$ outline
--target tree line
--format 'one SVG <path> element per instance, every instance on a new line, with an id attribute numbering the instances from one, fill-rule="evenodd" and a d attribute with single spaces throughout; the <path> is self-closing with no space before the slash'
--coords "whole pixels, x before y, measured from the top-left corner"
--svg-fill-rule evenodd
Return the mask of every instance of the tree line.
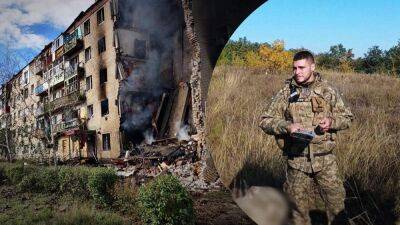
<path id="1" fill-rule="evenodd" d="M 315 54 L 318 67 L 323 69 L 344 72 L 354 72 L 370 74 L 376 73 L 381 74 L 400 77 L 400 40 L 396 45 L 387 50 L 383 50 L 378 46 L 373 46 L 361 57 L 355 58 L 352 49 L 344 47 L 341 43 L 330 47 L 328 51 L 321 53 Z M 270 72 L 278 72 L 289 71 L 291 68 L 291 63 L 293 55 L 304 48 L 294 49 L 285 49 L 285 44 L 283 40 L 277 40 L 271 43 L 262 43 L 252 42 L 243 37 L 236 41 L 232 40 L 229 41 L 222 52 L 218 61 L 218 65 L 230 65 L 254 67 L 264 69 Z"/>

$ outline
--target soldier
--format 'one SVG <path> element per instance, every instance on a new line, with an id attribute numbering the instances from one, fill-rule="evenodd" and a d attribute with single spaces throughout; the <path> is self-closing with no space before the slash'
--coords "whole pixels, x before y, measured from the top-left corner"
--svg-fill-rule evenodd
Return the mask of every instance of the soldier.
<path id="1" fill-rule="evenodd" d="M 336 158 L 332 151 L 336 145 L 336 132 L 349 128 L 353 115 L 343 102 L 339 93 L 324 80 L 319 73 L 315 72 L 315 63 L 313 55 L 306 50 L 296 53 L 293 59 L 293 77 L 285 82 L 284 86 L 276 95 L 266 112 L 262 115 L 260 126 L 264 132 L 275 137 L 279 146 L 287 157 L 287 175 L 284 190 L 294 206 L 292 215 L 294 224 L 299 225 L 308 225 L 312 223 L 309 214 L 313 187 L 317 187 L 320 196 L 324 200 L 329 224 L 333 221 L 335 217 L 344 209 L 345 190 L 342 181 L 339 176 Z M 304 133 L 300 137 L 299 133 Z"/>

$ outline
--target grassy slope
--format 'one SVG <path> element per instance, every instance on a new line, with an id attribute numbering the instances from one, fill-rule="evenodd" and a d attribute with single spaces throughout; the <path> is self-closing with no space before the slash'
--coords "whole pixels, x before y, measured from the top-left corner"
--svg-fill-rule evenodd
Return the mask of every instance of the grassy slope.
<path id="1" fill-rule="evenodd" d="M 323 76 L 342 92 L 344 100 L 351 108 L 356 117 L 351 129 L 343 132 L 339 135 L 339 144 L 336 150 L 341 171 L 347 183 L 357 183 L 349 185 L 350 187 L 373 193 L 378 193 L 382 199 L 392 199 L 399 195 L 400 154 L 397 152 L 400 147 L 400 80 L 394 78 L 361 74 L 346 74 L 330 72 L 322 72 Z M 217 67 L 214 73 L 209 93 L 207 109 L 207 136 L 209 145 L 223 180 L 227 184 L 249 164 L 257 166 L 267 172 L 269 177 L 278 183 L 283 182 L 284 160 L 272 137 L 268 137 L 258 127 L 259 117 L 275 93 L 282 87 L 284 80 L 291 75 L 273 74 L 267 74 L 252 69 L 228 67 Z"/>
<path id="2" fill-rule="evenodd" d="M 73 198 L 66 196 L 32 193 L 20 193 L 15 191 L 15 187 L 2 185 L 0 188 L 0 223 L 6 225 L 21 225 L 42 224 L 65 225 L 94 224 L 103 225 L 134 224 L 129 220 L 132 218 L 126 218 L 119 214 L 106 209 L 96 208 L 92 202 L 86 200 Z"/>

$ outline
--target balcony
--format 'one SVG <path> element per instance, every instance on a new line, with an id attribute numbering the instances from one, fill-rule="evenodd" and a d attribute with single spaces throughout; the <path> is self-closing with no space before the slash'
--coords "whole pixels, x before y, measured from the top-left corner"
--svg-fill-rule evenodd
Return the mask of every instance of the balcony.
<path id="1" fill-rule="evenodd" d="M 46 71 L 43 76 L 43 79 L 46 81 L 50 80 L 50 79 L 52 75 L 52 70 L 51 69 L 47 71 Z"/>
<path id="2" fill-rule="evenodd" d="M 65 95 L 69 95 L 79 91 L 80 89 L 80 85 L 79 81 L 75 81 L 69 84 L 70 85 L 65 86 L 64 91 L 65 89 Z"/>
<path id="3" fill-rule="evenodd" d="M 68 67 L 65 71 L 65 77 L 64 75 L 65 80 L 66 80 L 75 76 L 84 74 L 84 68 L 77 65 L 72 66 Z"/>
<path id="4" fill-rule="evenodd" d="M 85 101 L 85 97 L 84 93 L 81 89 L 80 91 L 79 82 L 76 82 L 76 81 L 71 84 L 67 86 L 64 88 L 65 92 L 65 95 L 50 102 L 50 104 L 46 106 L 46 110 L 48 111 L 52 111 L 65 107 L 79 103 Z"/>
<path id="5" fill-rule="evenodd" d="M 83 41 L 81 36 L 77 31 L 73 33 L 64 37 L 64 53 L 65 55 L 69 55 L 73 53 L 77 50 L 81 49 L 83 46 Z"/>
<path id="6" fill-rule="evenodd" d="M 36 60 L 33 67 L 33 73 L 36 75 L 42 75 L 43 73 L 44 68 L 44 64 L 43 61 L 39 60 Z"/>
<path id="7" fill-rule="evenodd" d="M 48 83 L 46 82 L 42 84 L 41 84 L 35 88 L 35 94 L 38 95 L 42 94 L 43 93 L 48 90 Z"/>
<path id="8" fill-rule="evenodd" d="M 58 64 L 58 65 L 52 68 L 51 73 L 50 82 L 50 86 L 52 87 L 63 82 L 64 80 L 64 75 L 63 64 Z"/>
<path id="9" fill-rule="evenodd" d="M 74 118 L 74 119 L 64 122 L 63 122 L 56 124 L 52 125 L 52 133 L 59 133 L 67 131 L 73 129 L 78 128 L 80 124 L 78 118 Z"/>

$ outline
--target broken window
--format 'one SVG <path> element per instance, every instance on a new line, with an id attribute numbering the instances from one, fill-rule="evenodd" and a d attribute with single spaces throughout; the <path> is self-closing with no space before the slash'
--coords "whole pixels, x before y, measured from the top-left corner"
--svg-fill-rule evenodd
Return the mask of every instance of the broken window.
<path id="1" fill-rule="evenodd" d="M 102 37 L 102 38 L 98 40 L 98 50 L 99 54 L 100 54 L 105 51 L 106 51 L 106 46 L 105 37 Z"/>
<path id="2" fill-rule="evenodd" d="M 92 118 L 93 116 L 93 105 L 88 105 L 87 107 L 88 119 Z"/>
<path id="3" fill-rule="evenodd" d="M 110 136 L 109 132 L 108 134 L 104 134 L 102 135 L 103 145 L 103 151 L 107 151 L 111 150 Z"/>
<path id="4" fill-rule="evenodd" d="M 84 34 L 85 36 L 89 34 L 90 34 L 90 19 L 85 22 L 84 23 Z"/>
<path id="5" fill-rule="evenodd" d="M 87 78 L 86 76 L 86 91 L 90 90 L 91 88 L 92 90 L 92 76 L 88 76 Z"/>
<path id="6" fill-rule="evenodd" d="M 103 22 L 104 20 L 104 8 L 101 8 L 101 9 L 97 11 L 97 23 L 99 24 Z"/>
<path id="7" fill-rule="evenodd" d="M 100 70 L 100 85 L 103 85 L 106 81 L 107 83 L 107 68 L 104 68 Z"/>
<path id="8" fill-rule="evenodd" d="M 91 47 L 89 47 L 85 49 L 85 62 L 89 61 L 91 58 Z"/>
<path id="9" fill-rule="evenodd" d="M 135 39 L 134 46 L 134 56 L 139 59 L 145 59 L 146 57 L 146 42 L 145 40 L 141 40 Z"/>
<path id="10" fill-rule="evenodd" d="M 104 99 L 106 100 L 101 101 L 101 115 L 104 116 L 109 114 L 109 108 L 108 99 Z"/>

